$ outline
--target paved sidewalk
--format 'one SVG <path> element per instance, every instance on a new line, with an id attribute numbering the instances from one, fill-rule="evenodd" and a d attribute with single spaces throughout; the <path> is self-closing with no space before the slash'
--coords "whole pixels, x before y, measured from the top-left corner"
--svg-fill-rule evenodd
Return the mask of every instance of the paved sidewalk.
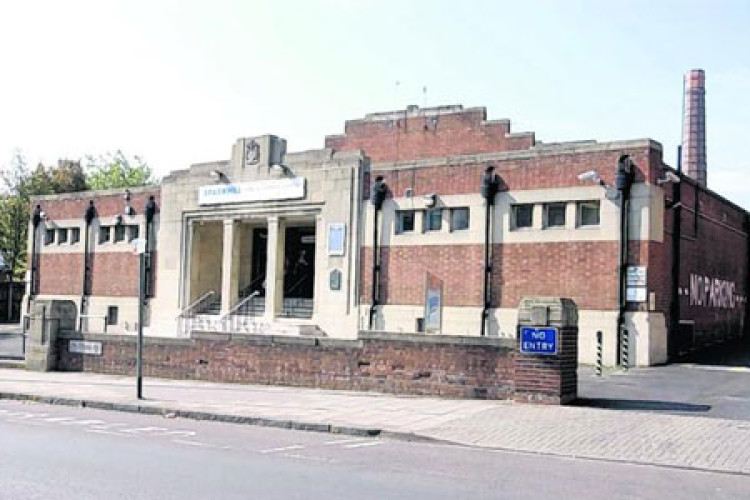
<path id="1" fill-rule="evenodd" d="M 145 402 L 135 399 L 134 379 L 125 377 L 75 373 L 33 373 L 20 370 L 0 369 L 0 398 L 31 396 L 38 398 L 65 399 L 70 403 L 84 401 L 94 406 L 160 413 L 169 413 L 196 418 L 218 418 L 224 420 L 341 432 L 376 434 L 380 431 L 395 436 L 434 439 L 465 445 L 567 456 L 750 474 L 750 422 L 691 416 L 571 407 L 548 407 L 523 405 L 507 402 L 406 397 L 379 394 L 281 387 L 220 384 L 202 382 L 146 379 L 144 385 Z"/>

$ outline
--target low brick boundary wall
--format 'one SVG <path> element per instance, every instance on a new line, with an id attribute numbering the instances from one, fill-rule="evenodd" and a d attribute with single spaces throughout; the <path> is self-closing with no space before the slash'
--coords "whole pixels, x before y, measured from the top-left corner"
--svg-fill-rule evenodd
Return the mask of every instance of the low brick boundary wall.
<path id="1" fill-rule="evenodd" d="M 222 382 L 279 385 L 344 390 L 370 391 L 410 395 L 424 395 L 455 398 L 514 399 L 516 362 L 518 358 L 515 339 L 478 337 L 442 336 L 362 332 L 357 340 L 236 334 L 196 333 L 189 339 L 177 339 L 146 337 L 144 344 L 144 376 Z M 64 332 L 59 335 L 57 369 L 61 371 L 84 371 L 107 374 L 135 375 L 136 336 L 129 335 L 85 334 Z M 70 340 L 102 342 L 102 355 L 70 353 Z M 534 402 L 560 404 L 559 394 L 541 392 L 534 398 Z"/>

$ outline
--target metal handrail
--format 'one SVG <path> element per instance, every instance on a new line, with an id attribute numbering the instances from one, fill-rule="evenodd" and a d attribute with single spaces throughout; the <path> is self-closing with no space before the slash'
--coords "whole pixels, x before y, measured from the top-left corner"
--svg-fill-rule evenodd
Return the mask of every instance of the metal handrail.
<path id="1" fill-rule="evenodd" d="M 219 321 L 222 322 L 226 320 L 238 310 L 248 302 L 256 297 L 261 294 L 257 291 L 250 293 L 250 295 L 239 302 L 223 316 L 221 317 Z"/>
<path id="2" fill-rule="evenodd" d="M 208 298 L 216 294 L 215 290 L 210 290 L 205 293 L 195 301 L 186 308 L 178 315 L 178 319 L 182 318 L 187 317 L 187 315 L 193 312 L 192 310 L 202 303 Z"/>

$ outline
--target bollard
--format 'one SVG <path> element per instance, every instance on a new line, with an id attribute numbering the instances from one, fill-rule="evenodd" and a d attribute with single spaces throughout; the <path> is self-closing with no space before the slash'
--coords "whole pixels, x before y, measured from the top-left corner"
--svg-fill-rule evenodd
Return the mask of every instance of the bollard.
<path id="1" fill-rule="evenodd" d="M 626 372 L 629 368 L 629 330 L 624 328 L 623 327 L 623 331 L 621 345 L 621 363 L 622 367 Z"/>
<path id="2" fill-rule="evenodd" d="M 603 339 L 603 335 L 601 331 L 597 331 L 596 336 L 597 341 L 596 356 L 596 375 L 600 377 L 602 376 L 602 371 Z"/>

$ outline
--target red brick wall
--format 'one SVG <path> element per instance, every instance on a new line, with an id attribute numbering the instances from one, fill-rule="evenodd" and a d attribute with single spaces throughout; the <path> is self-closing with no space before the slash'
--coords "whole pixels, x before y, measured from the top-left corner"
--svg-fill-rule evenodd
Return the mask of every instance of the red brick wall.
<path id="1" fill-rule="evenodd" d="M 434 117 L 416 115 L 404 112 L 402 116 L 389 120 L 354 120 L 346 122 L 344 135 L 326 137 L 325 144 L 327 148 L 345 151 L 362 149 L 376 163 L 455 155 L 530 149 L 535 143 L 533 133 L 509 137 L 510 125 L 508 121 L 486 122 L 486 111 L 482 108 L 475 108 L 463 112 L 447 114 Z"/>
<path id="2" fill-rule="evenodd" d="M 308 338 L 275 339 L 265 336 L 199 334 L 188 340 L 146 338 L 144 350 L 144 375 L 155 377 L 340 389 L 463 398 L 507 399 L 513 396 L 515 343 L 506 339 L 462 339 L 455 343 L 442 338 L 424 338 L 414 341 L 379 338 L 349 341 Z M 69 338 L 58 337 L 59 357 L 58 369 L 64 371 L 86 371 L 111 374 L 132 375 L 134 371 L 135 339 L 131 336 L 97 335 L 75 336 L 103 343 L 103 356 L 72 354 L 68 351 Z M 554 391 L 555 384 L 550 384 L 549 391 Z"/>
<path id="3" fill-rule="evenodd" d="M 573 299 L 580 309 L 617 310 L 618 263 L 618 241 L 596 242 L 568 242 L 509 244 L 493 245 L 493 275 L 491 283 L 492 307 L 516 308 L 522 297 L 532 295 L 559 296 Z M 443 282 L 444 306 L 481 306 L 483 290 L 483 245 L 461 245 L 381 247 L 381 269 L 380 290 L 381 304 L 394 305 L 423 305 L 425 299 L 424 280 L 428 272 Z M 361 275 L 362 302 L 370 303 L 372 248 L 363 248 Z M 630 265 L 647 265 L 650 245 L 661 246 L 646 241 L 630 243 Z M 662 282 L 649 275 L 649 290 L 657 292 L 657 297 L 663 297 Z M 668 309 L 668 299 L 657 303 Z"/>
<path id="4" fill-rule="evenodd" d="M 66 219 L 79 219 L 83 220 L 85 212 L 89 205 L 90 200 L 94 200 L 97 213 L 99 217 L 112 217 L 118 214 L 123 214 L 125 206 L 122 193 L 103 196 L 98 195 L 90 190 L 81 192 L 63 195 L 63 199 L 53 200 L 41 200 L 37 202 L 32 202 L 32 205 L 40 204 L 42 209 L 52 221 Z M 135 210 L 137 214 L 142 214 L 149 196 L 153 195 L 159 207 L 161 190 L 158 186 L 151 190 L 131 195 L 131 205 Z"/>
<path id="5" fill-rule="evenodd" d="M 39 256 L 39 292 L 44 295 L 81 295 L 82 291 L 83 277 L 83 253 L 41 253 Z"/>

